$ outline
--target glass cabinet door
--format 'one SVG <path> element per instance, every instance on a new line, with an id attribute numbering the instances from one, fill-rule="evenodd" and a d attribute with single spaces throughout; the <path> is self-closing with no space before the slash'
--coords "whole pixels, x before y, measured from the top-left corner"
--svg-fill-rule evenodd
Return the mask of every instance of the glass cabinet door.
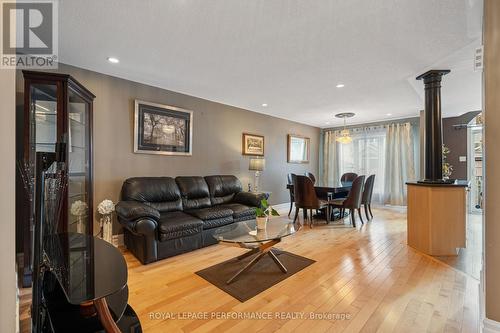
<path id="1" fill-rule="evenodd" d="M 32 160 L 35 158 L 36 152 L 55 152 L 55 146 L 57 139 L 57 84 L 32 84 L 30 94 L 31 98 L 30 113 L 30 143 L 29 141 L 30 156 Z"/>
<path id="2" fill-rule="evenodd" d="M 29 139 L 27 147 L 28 161 L 31 165 L 35 166 L 36 156 L 36 152 L 55 152 L 55 148 L 57 139 L 57 88 L 57 84 L 47 84 L 38 83 L 30 85 L 29 91 L 29 113 L 27 114 L 29 127 Z M 33 248 L 34 234 L 35 200 L 34 200 L 36 194 L 32 193 L 30 199 L 25 202 L 28 210 L 25 216 L 24 239 L 23 241 L 26 248 Z M 33 258 L 28 250 L 24 255 L 25 265 L 25 270 L 31 269 Z M 31 176 L 36 177 L 33 173 Z"/>
<path id="3" fill-rule="evenodd" d="M 92 219 L 89 210 L 89 193 L 88 189 L 90 180 L 89 169 L 90 152 L 89 143 L 89 116 L 90 104 L 86 101 L 72 89 L 68 88 L 68 95 L 68 163 L 69 161 L 68 170 L 68 232 L 88 233 L 87 227 Z"/>

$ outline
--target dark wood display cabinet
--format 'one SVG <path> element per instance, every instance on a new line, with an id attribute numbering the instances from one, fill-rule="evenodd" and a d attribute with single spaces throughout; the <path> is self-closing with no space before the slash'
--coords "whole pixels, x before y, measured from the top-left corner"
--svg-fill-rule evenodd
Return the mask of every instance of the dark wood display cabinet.
<path id="1" fill-rule="evenodd" d="M 128 303 L 127 268 L 125 261 L 119 250 L 103 240 L 92 236 L 75 233 L 64 233 L 45 237 L 45 271 L 42 275 L 41 286 L 42 301 L 38 310 L 33 309 L 33 314 L 38 313 L 40 318 L 33 323 L 33 331 L 53 333 L 61 332 L 130 333 L 142 333 L 142 328 L 139 319 L 132 307 Z"/>
<path id="2" fill-rule="evenodd" d="M 33 279 L 31 313 L 31 333 L 64 333 L 69 332 L 80 333 L 143 333 L 139 318 L 128 303 L 127 266 L 124 258 L 117 248 L 103 240 L 93 236 L 81 233 L 67 232 L 62 233 L 58 231 L 61 220 L 59 210 L 64 204 L 66 190 L 69 184 L 68 169 L 61 153 L 37 152 L 37 156 L 34 229 L 33 238 Z"/>
<path id="3" fill-rule="evenodd" d="M 70 232 L 93 235 L 92 176 L 92 120 L 94 95 L 70 75 L 35 71 L 23 71 L 24 86 L 23 103 L 23 163 L 29 162 L 35 169 L 36 152 L 55 152 L 62 156 L 61 160 L 65 162 L 68 168 L 68 186 L 63 204 L 59 228 L 59 232 L 65 233 Z M 33 200 L 29 201 L 29 196 L 25 195 L 21 206 L 22 210 L 18 214 L 16 223 L 21 224 L 18 228 L 17 242 L 22 245 L 22 261 L 20 265 L 23 286 L 28 286 L 31 282 L 31 267 L 32 263 L 31 252 L 33 240 L 33 227 L 34 205 Z"/>

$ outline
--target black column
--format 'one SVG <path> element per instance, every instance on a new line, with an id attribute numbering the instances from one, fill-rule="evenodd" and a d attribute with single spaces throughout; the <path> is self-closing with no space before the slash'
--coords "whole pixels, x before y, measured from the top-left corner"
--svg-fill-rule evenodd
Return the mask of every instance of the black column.
<path id="1" fill-rule="evenodd" d="M 423 182 L 428 183 L 440 183 L 444 182 L 442 178 L 442 126 L 441 103 L 441 84 L 442 76 L 450 72 L 450 70 L 431 70 L 415 78 L 419 80 L 423 79 L 425 88 L 425 174 Z"/>

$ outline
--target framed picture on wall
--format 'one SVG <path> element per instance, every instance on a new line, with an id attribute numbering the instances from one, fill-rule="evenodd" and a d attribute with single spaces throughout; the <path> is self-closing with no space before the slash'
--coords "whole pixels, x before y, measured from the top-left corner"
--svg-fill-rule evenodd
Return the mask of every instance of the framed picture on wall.
<path id="1" fill-rule="evenodd" d="M 288 134 L 287 147 L 287 159 L 288 163 L 309 163 L 310 149 L 310 138 L 298 135 Z"/>
<path id="2" fill-rule="evenodd" d="M 135 100 L 134 127 L 134 153 L 156 154 L 169 155 L 177 155 L 192 156 L 192 143 L 193 111 L 171 106 Z"/>
<path id="3" fill-rule="evenodd" d="M 264 156 L 264 136 L 254 134 L 244 133 L 242 135 L 242 155 L 259 156 Z"/>

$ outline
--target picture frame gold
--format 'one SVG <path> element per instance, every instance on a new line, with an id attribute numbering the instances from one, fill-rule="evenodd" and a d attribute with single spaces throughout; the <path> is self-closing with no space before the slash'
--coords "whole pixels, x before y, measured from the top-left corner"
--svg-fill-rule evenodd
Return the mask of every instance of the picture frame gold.
<path id="1" fill-rule="evenodd" d="M 242 133 L 242 155 L 251 156 L 264 156 L 265 150 L 265 137 L 261 135 L 249 133 Z"/>
<path id="2" fill-rule="evenodd" d="M 305 136 L 293 134 L 287 134 L 287 162 L 297 164 L 306 164 L 310 162 L 310 138 Z"/>

